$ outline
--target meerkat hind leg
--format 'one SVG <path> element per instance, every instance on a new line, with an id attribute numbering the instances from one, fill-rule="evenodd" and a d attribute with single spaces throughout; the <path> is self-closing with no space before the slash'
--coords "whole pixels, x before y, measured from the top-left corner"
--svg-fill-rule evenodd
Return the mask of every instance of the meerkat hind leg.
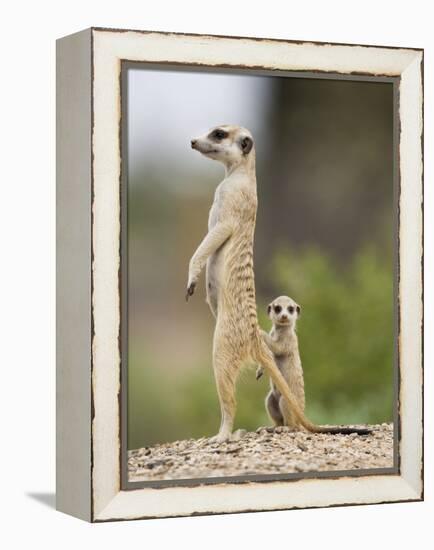
<path id="1" fill-rule="evenodd" d="M 279 406 L 279 401 L 273 391 L 269 391 L 265 400 L 265 404 L 266 408 L 271 420 L 274 422 L 275 426 L 284 426 L 284 418 L 282 414 L 281 410 Z"/>
<path id="2" fill-rule="evenodd" d="M 284 420 L 282 425 L 287 426 L 290 430 L 295 431 L 299 429 L 295 418 L 292 412 L 288 408 L 287 404 L 284 398 L 281 396 L 279 400 L 279 409 Z"/>
<path id="3" fill-rule="evenodd" d="M 222 354 L 216 353 L 214 359 L 214 371 L 221 411 L 221 422 L 218 434 L 212 438 L 212 441 L 220 443 L 232 439 L 239 439 L 242 434 L 241 430 L 237 430 L 236 434 L 232 434 L 234 420 L 236 408 L 235 388 L 237 375 L 241 364 L 236 363 L 229 365 L 225 364 L 226 362 L 221 359 Z"/>

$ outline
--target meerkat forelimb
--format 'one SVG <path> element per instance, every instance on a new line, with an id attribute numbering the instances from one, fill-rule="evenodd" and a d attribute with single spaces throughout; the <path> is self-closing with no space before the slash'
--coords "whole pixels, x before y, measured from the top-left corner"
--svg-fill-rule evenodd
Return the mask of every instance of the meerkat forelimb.
<path id="1" fill-rule="evenodd" d="M 287 423 L 295 422 L 310 431 L 330 432 L 330 430 L 312 424 L 304 415 L 282 374 L 279 370 L 259 328 L 257 317 L 253 266 L 253 243 L 257 206 L 255 159 L 255 149 L 252 135 L 247 129 L 236 126 L 225 125 L 214 128 L 205 135 L 191 141 L 191 146 L 208 158 L 221 162 L 225 168 L 225 179 L 217 186 L 213 204 L 209 213 L 208 232 L 191 259 L 189 265 L 186 299 L 193 295 L 201 271 L 206 264 L 206 283 L 207 301 L 216 320 L 213 344 L 213 367 L 221 411 L 221 425 L 215 440 L 224 441 L 231 438 L 236 407 L 235 386 L 239 372 L 244 363 L 251 361 L 261 364 L 266 370 L 286 403 L 282 408 Z"/>

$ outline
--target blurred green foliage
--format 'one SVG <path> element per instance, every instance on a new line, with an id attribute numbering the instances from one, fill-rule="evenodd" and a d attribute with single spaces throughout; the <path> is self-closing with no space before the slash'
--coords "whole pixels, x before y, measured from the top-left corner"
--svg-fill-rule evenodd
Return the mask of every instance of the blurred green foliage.
<path id="1" fill-rule="evenodd" d="M 268 275 L 274 286 L 295 299 L 303 307 L 298 330 L 306 387 L 307 415 L 317 423 L 371 423 L 391 421 L 393 414 L 393 260 L 369 247 L 362 249 L 344 266 L 337 264 L 331 257 L 314 248 L 304 248 L 299 251 L 284 249 L 276 254 Z M 139 356 L 132 348 L 129 356 L 128 405 L 129 418 L 136 420 L 129 423 L 128 446 L 134 448 L 159 442 L 212 435 L 217 431 L 220 414 L 211 365 L 211 352 L 201 365 L 197 365 L 186 371 L 156 370 L 151 353 Z M 247 369 L 241 375 L 238 385 L 236 426 L 251 430 L 270 423 L 265 413 L 263 401 L 268 389 L 265 377 L 256 383 L 253 369 Z M 275 297 L 258 296 L 260 323 L 268 331 L 269 323 L 265 313 L 267 302 Z"/>

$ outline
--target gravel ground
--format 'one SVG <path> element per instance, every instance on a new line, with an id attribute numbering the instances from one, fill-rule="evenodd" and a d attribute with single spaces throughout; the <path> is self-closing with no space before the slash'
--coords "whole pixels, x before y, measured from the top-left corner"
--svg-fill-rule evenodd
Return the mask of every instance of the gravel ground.
<path id="1" fill-rule="evenodd" d="M 282 474 L 289 473 L 393 467 L 393 424 L 362 426 L 370 428 L 373 432 L 368 436 L 348 435 L 314 434 L 303 432 L 290 432 L 285 428 L 260 428 L 255 432 L 247 432 L 238 440 L 220 444 L 214 443 L 208 438 L 192 439 L 157 445 L 129 451 L 128 460 L 129 481 L 140 481 L 213 477 L 260 474 Z"/>

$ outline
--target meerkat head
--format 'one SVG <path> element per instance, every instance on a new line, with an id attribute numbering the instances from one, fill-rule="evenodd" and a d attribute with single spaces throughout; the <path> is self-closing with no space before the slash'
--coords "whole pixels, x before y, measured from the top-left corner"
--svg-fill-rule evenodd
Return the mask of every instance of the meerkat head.
<path id="1" fill-rule="evenodd" d="M 274 325 L 294 327 L 301 311 L 300 306 L 293 300 L 289 297 L 285 296 L 280 296 L 274 300 L 268 305 L 267 310 L 268 315 Z"/>
<path id="2" fill-rule="evenodd" d="M 226 167 L 241 164 L 251 157 L 253 153 L 252 149 L 254 144 L 252 134 L 246 129 L 241 127 L 229 125 L 222 125 L 211 129 L 207 134 L 191 140 L 191 147 L 209 158 L 223 163 Z"/>

